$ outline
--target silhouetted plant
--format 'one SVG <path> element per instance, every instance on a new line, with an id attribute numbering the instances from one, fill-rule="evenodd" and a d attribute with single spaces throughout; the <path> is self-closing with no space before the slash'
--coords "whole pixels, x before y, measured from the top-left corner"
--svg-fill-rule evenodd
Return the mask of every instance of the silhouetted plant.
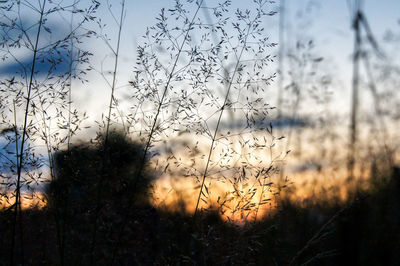
<path id="1" fill-rule="evenodd" d="M 26 168 L 30 161 L 29 157 L 41 152 L 36 147 L 32 149 L 26 149 L 26 141 L 36 144 L 42 142 L 46 145 L 48 158 L 47 162 L 49 167 L 51 178 L 53 169 L 53 153 L 70 137 L 64 137 L 62 131 L 67 130 L 66 134 L 70 135 L 78 129 L 81 118 L 77 114 L 77 110 L 72 114 L 75 127 L 71 132 L 71 108 L 66 108 L 67 104 L 68 79 L 72 76 L 80 78 L 79 70 L 74 68 L 74 73 L 72 73 L 72 60 L 78 64 L 87 63 L 89 52 L 82 52 L 76 59 L 69 59 L 65 57 L 73 57 L 68 52 L 69 43 L 74 39 L 90 36 L 90 32 L 82 32 L 81 27 L 83 23 L 91 19 L 98 5 L 95 1 L 87 9 L 77 9 L 78 1 L 71 3 L 64 1 L 56 3 L 44 0 L 32 3 L 34 1 L 6 1 L 6 9 L 2 5 L 1 14 L 2 19 L 1 32 L 2 59 L 5 63 L 4 71 L 11 77 L 1 83 L 2 91 L 5 92 L 1 97 L 3 116 L 2 122 L 15 128 L 16 159 L 15 204 L 15 213 L 10 252 L 11 265 L 14 259 L 14 241 L 16 233 L 17 213 L 21 211 L 21 187 L 32 189 L 43 182 L 42 171 L 29 172 Z M 50 25 L 52 18 L 58 15 L 59 17 L 72 12 L 81 15 L 81 22 L 64 31 L 59 28 L 55 30 L 56 24 Z M 28 18 L 36 14 L 39 20 L 31 22 Z M 23 264 L 23 247 L 21 246 L 20 258 Z M 20 242 L 22 246 L 22 226 L 20 226 Z M 65 60 L 70 62 L 67 68 Z M 70 117 L 67 122 L 65 115 Z M 20 142 L 17 138 L 21 133 Z M 25 53 L 30 56 L 24 58 Z"/>
<path id="2" fill-rule="evenodd" d="M 350 238 L 341 236 L 359 227 L 373 235 L 371 228 L 352 225 L 341 216 L 350 213 L 351 221 L 358 221 L 358 215 L 372 224 L 395 225 L 398 219 L 398 211 L 389 219 L 374 218 L 376 213 L 388 216 L 391 208 L 378 208 L 381 203 L 391 207 L 383 192 L 369 191 L 373 198 L 352 213 L 352 208 L 345 208 L 342 201 L 312 201 L 297 205 L 285 198 L 280 201 L 281 190 L 287 186 L 287 178 L 281 184 L 275 180 L 288 153 L 287 148 L 279 150 L 278 144 L 285 138 L 274 128 L 276 124 L 270 118 L 269 85 L 277 77 L 269 67 L 275 61 L 276 44 L 269 39 L 263 26 L 276 12 L 274 1 L 260 0 L 249 1 L 244 8 L 236 9 L 232 1 L 176 0 L 171 8 L 162 9 L 155 25 L 148 28 L 140 45 L 131 86 L 120 90 L 132 97 L 117 97 L 119 51 L 126 1 L 121 1 L 120 17 L 115 16 L 111 0 L 105 5 L 118 28 L 115 41 L 106 34 L 105 21 L 94 17 L 99 1 L 60 0 L 16 1 L 0 1 L 2 58 L 6 64 L 1 75 L 8 76 L 0 81 L 1 148 L 2 178 L 1 191 L 12 206 L 0 214 L 0 225 L 7 224 L 13 231 L 11 239 L 0 239 L 1 255 L 10 246 L 10 263 L 78 265 L 87 264 L 185 264 L 214 265 L 237 264 L 288 264 L 326 262 L 329 256 L 339 257 L 337 241 Z M 330 99 L 331 78 L 323 70 L 324 59 L 315 52 L 314 41 L 299 30 L 300 37 L 280 50 L 280 57 L 288 56 L 278 71 L 291 70 L 281 81 L 278 105 L 290 113 L 289 123 L 309 114 L 312 121 L 317 115 L 315 109 L 304 110 L 310 103 L 327 104 Z M 89 142 L 74 142 L 71 137 L 79 130 L 86 115 L 73 108 L 73 79 L 85 81 L 83 74 L 93 66 L 88 67 L 91 52 L 80 49 L 81 42 L 93 36 L 101 38 L 111 50 L 114 62 L 111 71 L 99 71 L 111 89 L 108 107 L 104 111 L 97 138 Z M 195 190 L 194 217 L 186 213 L 188 206 L 183 202 L 175 213 L 151 206 L 149 188 L 157 177 L 166 177 L 180 181 L 184 178 L 191 181 L 190 197 Z M 42 187 L 46 182 L 45 191 L 47 206 L 40 210 L 23 210 L 20 205 L 24 190 Z M 324 113 L 313 128 L 320 131 L 314 141 L 319 149 L 326 136 L 322 131 L 331 131 L 332 118 Z M 20 18 L 30 8 L 40 16 L 38 22 L 27 22 Z M 68 27 L 50 24 L 52 15 L 60 16 Z M 84 29 L 83 23 L 97 21 L 97 32 Z M 26 62 L 19 57 L 24 51 L 35 55 Z M 283 125 L 281 118 L 286 118 L 283 109 L 278 111 L 278 127 Z M 223 222 L 222 218 L 242 222 L 241 226 Z M 25 224 L 33 227 L 28 234 L 21 234 Z M 377 167 L 373 167 L 373 176 L 385 175 Z M 27 260 L 23 259 L 24 243 L 28 243 Z M 393 181 L 394 190 L 382 190 L 395 194 L 398 184 Z M 375 236 L 380 242 L 389 236 Z M 317 159 L 326 158 L 322 150 Z M 120 122 L 121 130 L 112 130 Z M 350 195 L 349 206 L 352 201 L 357 195 Z M 343 245 L 345 252 L 349 252 L 347 243 Z M 6 67 L 14 61 L 17 67 Z M 397 257 L 387 255 L 394 263 Z M 263 210 L 272 211 L 265 217 Z"/>
<path id="3" fill-rule="evenodd" d="M 269 167 L 271 162 L 282 158 L 277 154 L 265 160 L 257 156 L 258 163 L 249 158 L 248 151 L 261 154 L 263 149 L 268 150 L 270 138 L 257 139 L 257 134 L 273 134 L 267 121 L 270 108 L 261 95 L 275 77 L 274 73 L 268 73 L 267 68 L 274 58 L 269 52 L 277 45 L 268 39 L 262 25 L 265 18 L 275 14 L 270 3 L 266 1 L 254 1 L 248 10 L 233 10 L 230 1 L 223 1 L 219 4 L 212 4 L 201 1 L 184 3 L 178 0 L 174 7 L 161 12 L 157 25 L 148 29 L 145 36 L 145 43 L 138 48 L 138 63 L 135 78 L 132 82 L 134 95 L 133 112 L 130 118 L 131 131 L 139 135 L 147 144 L 145 153 L 159 170 L 172 176 L 176 173 L 195 179 L 199 186 L 199 202 L 207 203 L 209 182 L 205 182 L 207 177 L 225 182 L 234 177 L 239 181 L 263 183 L 262 178 L 271 178 L 257 174 Z M 188 151 L 190 155 L 190 164 L 180 157 Z M 249 195 L 254 194 L 257 187 L 249 185 Z M 189 140 L 191 134 L 195 134 L 198 141 Z M 167 140 L 172 143 L 179 142 L 183 145 L 168 145 Z M 253 208 L 258 204 L 253 203 L 244 206 Z M 234 147 L 237 141 L 241 143 L 239 148 Z M 255 181 L 254 177 L 259 177 L 261 182 Z M 211 146 L 205 144 L 211 140 Z M 189 16 L 192 9 L 193 15 Z M 168 146 L 165 150 L 164 143 Z"/>
<path id="4" fill-rule="evenodd" d="M 105 144 L 105 136 L 100 135 L 94 144 L 87 144 L 83 143 L 72 146 L 69 150 L 57 152 L 55 161 L 56 165 L 57 178 L 49 184 L 48 190 L 49 198 L 49 204 L 56 207 L 63 203 L 76 201 L 76 205 L 89 209 L 94 208 L 96 197 L 96 192 L 100 183 L 99 176 L 103 176 L 103 197 L 101 201 L 113 200 L 117 201 L 121 197 L 125 197 L 125 200 L 135 195 L 135 191 L 129 186 L 135 177 L 135 173 L 139 167 L 141 157 L 143 153 L 143 147 L 139 144 L 132 141 L 121 132 L 109 131 L 108 144 Z M 150 176 L 147 175 L 140 184 L 136 192 L 140 193 L 144 192 L 151 181 Z"/>
<path id="5" fill-rule="evenodd" d="M 141 180 L 137 185 L 133 186 L 136 175 L 140 165 L 144 149 L 142 145 L 131 140 L 122 132 L 111 130 L 108 135 L 106 144 L 106 135 L 99 135 L 94 143 L 86 143 L 74 144 L 67 150 L 58 152 L 55 157 L 56 178 L 47 186 L 48 205 L 50 209 L 54 209 L 60 211 L 60 217 L 66 217 L 63 223 L 67 223 L 67 231 L 70 235 L 73 230 L 80 230 L 74 223 L 86 223 L 90 226 L 94 220 L 99 223 L 98 230 L 102 235 L 113 231 L 117 231 L 118 225 L 125 213 L 136 207 L 129 203 L 147 205 L 147 189 L 152 180 L 152 174 L 143 171 Z M 84 237 L 79 245 L 87 245 L 93 235 L 86 231 L 82 233 Z M 84 253 L 92 257 L 92 251 L 88 250 Z M 66 243 L 70 249 L 73 243 Z"/>
<path id="6" fill-rule="evenodd" d="M 111 89 L 108 111 L 106 118 L 104 138 L 104 156 L 103 161 L 105 162 L 110 154 L 107 155 L 109 140 L 112 112 L 115 108 L 118 112 L 118 101 L 115 96 L 115 94 L 117 83 L 117 78 L 118 62 L 120 55 L 120 47 L 121 35 L 125 11 L 125 0 L 121 1 L 121 8 L 119 20 L 117 20 L 113 13 L 111 4 L 107 1 L 107 7 L 114 20 L 118 28 L 117 42 L 114 49 L 106 35 L 99 34 L 98 37 L 102 38 L 112 52 L 114 59 L 114 66 L 112 72 L 112 80 L 110 83 L 104 73 L 100 73 Z M 93 234 L 91 244 L 91 260 L 90 264 L 93 265 L 94 261 L 94 250 L 96 246 L 96 242 L 98 226 L 98 217 L 101 210 L 101 200 L 105 192 L 103 186 L 106 185 L 104 181 L 104 174 L 108 175 L 106 166 L 107 167 L 111 166 L 106 163 L 102 163 L 100 167 L 101 174 L 98 175 L 96 202 L 96 207 L 94 211 Z M 122 128 L 125 132 L 124 118 L 121 113 L 120 117 L 122 122 Z M 97 23 L 102 31 L 103 26 L 100 18 Z M 124 186 L 128 186 L 133 181 L 128 181 Z M 115 142 L 110 144 L 115 145 Z M 132 191 L 134 194 L 136 191 Z"/>

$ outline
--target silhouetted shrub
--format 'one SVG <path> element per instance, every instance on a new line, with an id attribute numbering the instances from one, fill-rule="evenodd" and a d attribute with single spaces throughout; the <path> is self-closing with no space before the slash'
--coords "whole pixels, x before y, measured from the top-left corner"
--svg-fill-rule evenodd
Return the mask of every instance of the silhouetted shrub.
<path id="1" fill-rule="evenodd" d="M 139 199 L 138 195 L 142 195 L 146 192 L 148 185 L 151 180 L 151 175 L 142 170 L 142 175 L 138 177 L 138 170 L 141 166 L 143 154 L 143 146 L 131 140 L 122 133 L 113 130 L 109 135 L 106 141 L 104 136 L 100 135 L 97 139 L 95 143 L 83 143 L 74 145 L 68 150 L 58 152 L 55 157 L 55 164 L 56 178 L 50 182 L 47 189 L 48 200 L 51 208 L 62 208 L 66 205 L 78 212 L 87 211 L 95 207 L 98 200 L 104 204 L 121 205 L 131 197 L 135 197 Z"/>

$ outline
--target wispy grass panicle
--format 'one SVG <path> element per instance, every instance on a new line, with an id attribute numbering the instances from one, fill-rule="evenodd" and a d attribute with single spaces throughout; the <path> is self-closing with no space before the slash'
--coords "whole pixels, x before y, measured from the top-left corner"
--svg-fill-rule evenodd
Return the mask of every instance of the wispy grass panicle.
<path id="1" fill-rule="evenodd" d="M 111 50 L 113 54 L 114 58 L 114 64 L 112 74 L 112 81 L 113 82 L 109 83 L 111 91 L 110 95 L 110 99 L 108 109 L 108 114 L 106 118 L 106 123 L 104 136 L 104 155 L 101 174 L 100 172 L 97 190 L 97 194 L 96 205 L 93 224 L 93 232 L 91 241 L 90 246 L 90 265 L 94 265 L 95 259 L 95 251 L 97 242 L 98 226 L 98 221 L 101 209 L 101 199 L 103 195 L 104 191 L 103 183 L 104 177 L 103 173 L 106 172 L 105 166 L 106 168 L 107 163 L 110 159 L 108 153 L 107 155 L 110 130 L 111 122 L 111 118 L 113 107 L 118 108 L 117 103 L 115 96 L 115 92 L 117 84 L 117 75 L 118 65 L 120 54 L 120 49 L 121 35 L 123 27 L 123 23 L 125 15 L 125 0 L 122 0 L 119 21 L 116 20 L 118 30 L 117 41 L 115 48 L 112 47 L 108 39 L 102 36 L 107 45 Z M 109 11 L 115 20 L 116 19 L 111 8 L 111 4 L 107 1 L 107 6 Z M 121 116 L 122 123 L 124 132 L 126 128 L 124 124 L 124 117 Z M 107 79 L 102 72 L 103 78 L 107 80 Z"/>
<path id="2" fill-rule="evenodd" d="M 172 8 L 162 10 L 155 26 L 149 27 L 144 37 L 143 44 L 138 46 L 138 56 L 135 77 L 131 82 L 133 93 L 133 112 L 129 117 L 130 132 L 138 135 L 146 144 L 145 155 L 151 158 L 155 169 L 165 174 L 177 174 L 196 179 L 202 196 L 205 186 L 205 178 L 209 168 L 233 169 L 242 169 L 239 165 L 241 151 L 234 148 L 236 141 L 244 137 L 266 132 L 268 112 L 273 108 L 264 101 L 268 87 L 275 77 L 274 72 L 268 70 L 269 65 L 273 63 L 275 57 L 271 54 L 276 44 L 270 41 L 262 25 L 265 18 L 275 14 L 271 3 L 264 1 L 255 1 L 248 10 L 234 10 L 228 0 L 217 4 L 203 1 L 185 3 L 178 0 Z M 220 152 L 225 151 L 221 156 L 220 163 L 213 161 L 216 143 Z M 193 156 L 187 159 L 181 157 L 182 151 L 180 147 L 185 147 Z M 253 149 L 248 142 L 243 140 L 243 148 Z M 197 141 L 189 140 L 191 134 L 197 135 Z M 212 142 L 210 149 L 205 149 L 208 139 Z M 164 143 L 169 148 L 162 148 Z M 228 148 L 223 151 L 222 146 Z M 251 171 L 252 175 L 258 171 Z"/>
<path id="3" fill-rule="evenodd" d="M 21 209 L 21 198 L 22 190 L 33 191 L 44 182 L 45 174 L 41 164 L 48 165 L 50 178 L 54 178 L 53 153 L 65 144 L 68 137 L 79 128 L 79 122 L 82 118 L 73 113 L 75 129 L 71 129 L 71 119 L 67 121 L 66 117 L 71 117 L 71 108 L 65 108 L 68 104 L 66 99 L 69 76 L 82 77 L 69 67 L 67 62 L 86 63 L 91 53 L 82 53 L 80 57 L 71 59 L 72 55 L 68 54 L 68 43 L 81 37 L 88 37 L 90 33 L 82 31 L 82 25 L 91 18 L 96 9 L 97 3 L 93 1 L 93 6 L 83 9 L 72 10 L 78 6 L 79 0 L 69 4 L 64 1 L 55 3 L 44 0 L 35 2 L 27 1 L 9 1 L 7 8 L 1 10 L 2 23 L 1 27 L 2 63 L 2 74 L 10 77 L 7 81 L 1 83 L 2 90 L 7 93 L 2 95 L 3 123 L 10 124 L 15 130 L 15 141 L 17 149 L 14 154 L 16 158 L 16 172 L 14 214 L 15 224 Z M 74 12 L 79 15 L 80 22 L 68 28 L 55 29 L 58 25 L 51 20 L 55 17 L 62 18 L 66 15 Z M 14 264 L 16 225 L 12 229 L 13 240 L 10 249 L 10 262 Z M 22 243 L 23 245 L 22 226 L 20 226 L 20 261 L 24 263 Z M 27 14 L 37 16 L 37 21 L 27 19 Z M 46 152 L 38 148 L 40 144 L 44 144 Z M 42 163 L 33 163 L 36 157 Z"/>

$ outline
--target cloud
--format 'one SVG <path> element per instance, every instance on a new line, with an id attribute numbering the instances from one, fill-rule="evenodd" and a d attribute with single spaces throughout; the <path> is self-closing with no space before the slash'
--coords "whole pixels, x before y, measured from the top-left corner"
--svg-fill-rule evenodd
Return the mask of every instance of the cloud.
<path id="1" fill-rule="evenodd" d="M 311 123 L 308 119 L 304 118 L 292 117 L 287 116 L 279 119 L 277 118 L 263 119 L 257 120 L 252 122 L 252 127 L 258 127 L 256 128 L 264 127 L 269 128 L 271 124 L 273 128 L 299 128 L 306 127 L 311 125 Z M 239 120 L 241 121 L 226 122 L 222 122 L 221 124 L 221 128 L 230 129 L 238 129 L 246 127 L 247 124 L 246 120 Z"/>
<path id="2" fill-rule="evenodd" d="M 40 56 L 35 63 L 35 75 L 38 76 L 48 75 L 50 73 L 54 75 L 59 75 L 65 73 L 69 71 L 69 51 L 62 50 L 56 55 L 49 53 L 40 55 Z M 29 73 L 32 67 L 32 58 L 26 55 L 20 62 L 15 61 L 8 63 L 3 63 L 0 67 L 0 75 L 5 76 L 24 75 L 24 72 Z"/>
<path id="3" fill-rule="evenodd" d="M 69 41 L 67 40 L 59 44 L 57 48 L 53 47 L 57 40 L 63 40 L 69 34 L 70 28 L 65 23 L 57 22 L 52 22 L 46 21 L 42 28 L 39 41 L 39 50 L 36 55 L 35 70 L 35 76 L 60 75 L 69 71 L 69 65 L 71 57 L 75 62 L 77 54 L 69 52 Z M 7 58 L 0 63 L 0 76 L 25 76 L 25 73 L 30 73 L 32 66 L 33 52 L 30 48 L 26 48 L 24 43 L 27 43 L 27 37 L 33 42 L 36 38 L 37 30 L 36 22 L 31 19 L 27 19 L 17 22 L 20 28 L 26 29 L 26 35 L 21 35 L 21 31 L 15 26 L 11 27 L 5 26 L 0 31 L 0 39 L 6 40 L 10 54 L 2 54 Z"/>

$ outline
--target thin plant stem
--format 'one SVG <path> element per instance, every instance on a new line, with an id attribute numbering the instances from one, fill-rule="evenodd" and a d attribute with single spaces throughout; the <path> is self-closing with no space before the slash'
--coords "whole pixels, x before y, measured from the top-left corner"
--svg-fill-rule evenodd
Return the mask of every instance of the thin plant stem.
<path id="1" fill-rule="evenodd" d="M 385 152 L 386 157 L 391 167 L 393 163 L 392 160 L 392 154 L 390 146 L 388 144 L 389 139 L 389 134 L 382 111 L 379 96 L 377 90 L 376 84 L 374 80 L 369 61 L 366 55 L 365 57 L 364 55 L 363 59 L 365 66 L 366 71 L 369 81 L 369 87 L 373 96 L 374 99 L 375 111 L 378 118 L 379 125 L 380 129 L 379 131 L 381 134 L 381 138 Z"/>
<path id="2" fill-rule="evenodd" d="M 251 29 L 251 27 L 254 21 L 248 25 L 247 33 L 246 34 L 243 44 L 243 46 L 237 59 L 233 73 L 228 85 L 223 104 L 220 110 L 220 111 L 216 126 L 212 139 L 207 159 L 205 168 L 203 174 L 199 193 L 198 198 L 196 204 L 195 211 L 193 217 L 196 217 L 198 212 L 198 208 L 202 193 L 203 193 L 203 189 L 208 170 L 209 165 L 210 163 L 213 150 L 219 128 L 224 110 L 227 104 L 231 88 L 235 77 L 239 67 L 240 61 L 241 58 L 246 47 L 247 39 Z"/>
<path id="3" fill-rule="evenodd" d="M 113 79 L 111 89 L 111 94 L 110 98 L 108 114 L 107 123 L 106 129 L 105 144 L 107 144 L 109 132 L 111 115 L 114 98 L 115 87 L 116 83 L 117 71 L 119 55 L 120 46 L 121 34 L 123 23 L 124 14 L 125 8 L 125 0 L 123 0 L 122 3 L 121 13 L 120 15 L 119 28 L 117 40 L 117 45 L 115 54 L 115 58 L 113 74 Z"/>
<path id="4" fill-rule="evenodd" d="M 16 163 L 18 168 L 19 163 L 18 160 L 19 160 L 18 141 L 18 136 L 17 123 L 16 110 L 15 99 L 13 102 L 14 121 L 15 142 L 16 150 L 16 158 L 17 162 Z M 17 209 L 20 219 L 19 218 L 20 233 L 21 251 L 21 256 L 23 262 L 24 254 L 22 237 L 23 235 L 22 218 L 20 204 L 21 206 L 21 199 L 19 198 L 17 205 Z"/>
<path id="5" fill-rule="evenodd" d="M 296 254 L 291 260 L 289 264 L 290 265 L 295 265 L 295 264 L 298 259 L 309 247 L 317 242 L 324 236 L 323 232 L 328 228 L 328 226 L 332 225 L 333 223 L 341 214 L 350 209 L 358 203 L 363 201 L 369 197 L 369 195 L 364 196 L 364 197 L 357 199 L 353 202 L 347 205 L 346 205 L 340 209 L 327 221 L 322 225 L 319 229 L 307 242 L 303 247 L 303 248 L 299 250 Z"/>
<path id="6" fill-rule="evenodd" d="M 279 124 L 282 117 L 282 105 L 284 74 L 284 52 L 285 50 L 284 43 L 285 15 L 285 0 L 281 0 L 280 2 L 279 13 L 279 42 L 278 63 L 278 72 L 279 74 L 277 87 L 278 87 L 277 109 L 277 118 Z"/>
<path id="7" fill-rule="evenodd" d="M 29 108 L 31 97 L 31 92 L 33 84 L 33 80 L 35 72 L 35 68 L 36 58 L 38 50 L 39 39 L 43 21 L 44 10 L 46 2 L 46 0 L 43 0 L 43 4 L 41 6 L 39 23 L 36 38 L 35 44 L 33 48 L 33 54 L 32 63 L 29 80 L 24 118 L 24 123 L 22 135 L 21 145 L 19 155 L 19 161 L 17 158 L 17 176 L 16 193 L 15 208 L 13 225 L 12 234 L 12 238 L 10 260 L 10 264 L 14 265 L 14 259 L 15 239 L 18 207 L 21 204 L 20 194 L 21 192 L 21 175 L 23 163 L 23 158 L 24 160 L 23 153 L 24 149 L 25 139 L 27 135 L 27 129 Z M 22 243 L 20 243 L 22 249 Z"/>
<path id="8" fill-rule="evenodd" d="M 358 110 L 358 106 L 359 98 L 358 100 L 359 80 L 359 61 L 361 50 L 361 43 L 360 20 L 361 16 L 360 5 L 360 1 L 356 1 L 356 9 L 354 12 L 353 22 L 353 26 L 355 37 L 353 57 L 353 67 L 352 90 L 352 103 L 350 117 L 350 134 L 349 143 L 348 166 L 348 176 L 353 179 L 354 173 L 357 141 L 357 134 L 358 130 L 357 125 Z"/>
<path id="9" fill-rule="evenodd" d="M 71 128 L 71 119 L 72 99 L 72 69 L 74 57 L 73 55 L 74 49 L 74 41 L 72 37 L 70 37 L 70 59 L 68 68 L 69 74 L 69 80 L 68 101 L 68 128 L 67 145 L 67 149 L 70 150 L 71 139 L 72 135 Z M 73 17 L 74 13 L 72 12 L 71 16 L 70 27 L 70 28 L 71 33 L 73 29 Z M 77 2 L 77 0 L 75 0 L 73 6 L 74 4 L 74 9 L 75 11 L 75 6 Z"/>
<path id="10" fill-rule="evenodd" d="M 116 50 L 114 53 L 115 57 L 113 75 L 113 79 L 111 87 L 111 92 L 108 113 L 104 144 L 104 154 L 103 158 L 102 169 L 104 169 L 106 157 L 107 157 L 107 150 L 109 133 L 111 116 L 112 109 L 114 98 L 115 89 L 117 73 L 119 55 L 121 35 L 123 23 L 125 8 L 125 0 L 123 0 L 122 3 L 120 17 L 117 41 L 117 45 Z M 99 181 L 97 192 L 95 213 L 94 214 L 94 226 L 91 244 L 90 247 L 90 265 L 94 265 L 94 256 L 95 248 L 97 240 L 98 222 L 98 218 L 100 211 L 101 206 L 100 205 L 100 200 L 102 192 L 103 180 L 103 171 L 101 171 Z"/>
<path id="11" fill-rule="evenodd" d="M 258 215 L 260 207 L 261 203 L 262 204 L 264 193 L 264 191 L 266 179 L 264 176 L 263 181 L 261 189 L 261 194 L 259 199 L 259 203 L 257 205 L 256 212 L 255 210 L 254 222 L 258 221 L 257 220 Z"/>
<path id="12" fill-rule="evenodd" d="M 171 70 L 159 103 L 157 109 L 147 141 L 144 150 L 136 175 L 133 185 L 133 191 L 135 192 L 143 171 L 147 155 L 152 141 L 153 135 L 156 129 L 157 120 L 161 112 L 161 107 L 163 106 L 165 98 L 176 69 L 181 54 L 186 41 L 189 35 L 189 33 L 193 26 L 198 13 L 200 9 L 203 4 L 204 0 L 202 0 L 199 4 L 191 21 L 177 53 L 173 66 Z M 125 212 L 123 223 L 120 229 L 118 236 L 117 244 L 120 243 L 122 236 L 124 230 L 127 223 L 128 214 Z M 112 264 L 114 264 L 118 245 L 115 245 L 112 258 Z M 132 197 L 130 197 L 128 206 L 132 206 Z"/>
<path id="13" fill-rule="evenodd" d="M 175 70 L 176 67 L 185 43 L 199 11 L 202 5 L 203 1 L 203 0 L 198 4 L 198 7 L 189 25 L 188 29 L 180 46 L 175 60 L 171 71 L 164 89 L 162 96 L 158 105 L 157 111 L 153 121 L 152 127 L 147 141 L 141 161 L 139 170 L 134 185 L 134 189 L 136 188 L 138 181 L 139 178 L 143 170 L 147 154 L 150 147 L 152 138 L 155 131 L 158 118 L 159 115 L 161 111 L 161 107 L 162 107 L 171 81 L 174 74 Z"/>
<path id="14" fill-rule="evenodd" d="M 67 147 L 67 151 L 70 151 L 72 134 L 71 125 L 72 100 L 72 76 L 74 57 L 74 39 L 70 35 L 70 57 L 68 69 L 69 73 L 69 77 L 68 100 L 68 126 Z M 59 250 L 60 254 L 60 264 L 63 266 L 64 264 L 64 258 L 66 238 L 66 234 L 67 222 L 66 223 L 68 204 L 68 199 L 65 199 L 62 220 L 62 225 L 60 237 L 61 237 Z M 70 32 L 73 32 L 73 24 L 74 12 L 72 12 L 70 22 Z M 73 10 L 75 11 L 78 0 L 75 0 L 73 4 Z"/>

